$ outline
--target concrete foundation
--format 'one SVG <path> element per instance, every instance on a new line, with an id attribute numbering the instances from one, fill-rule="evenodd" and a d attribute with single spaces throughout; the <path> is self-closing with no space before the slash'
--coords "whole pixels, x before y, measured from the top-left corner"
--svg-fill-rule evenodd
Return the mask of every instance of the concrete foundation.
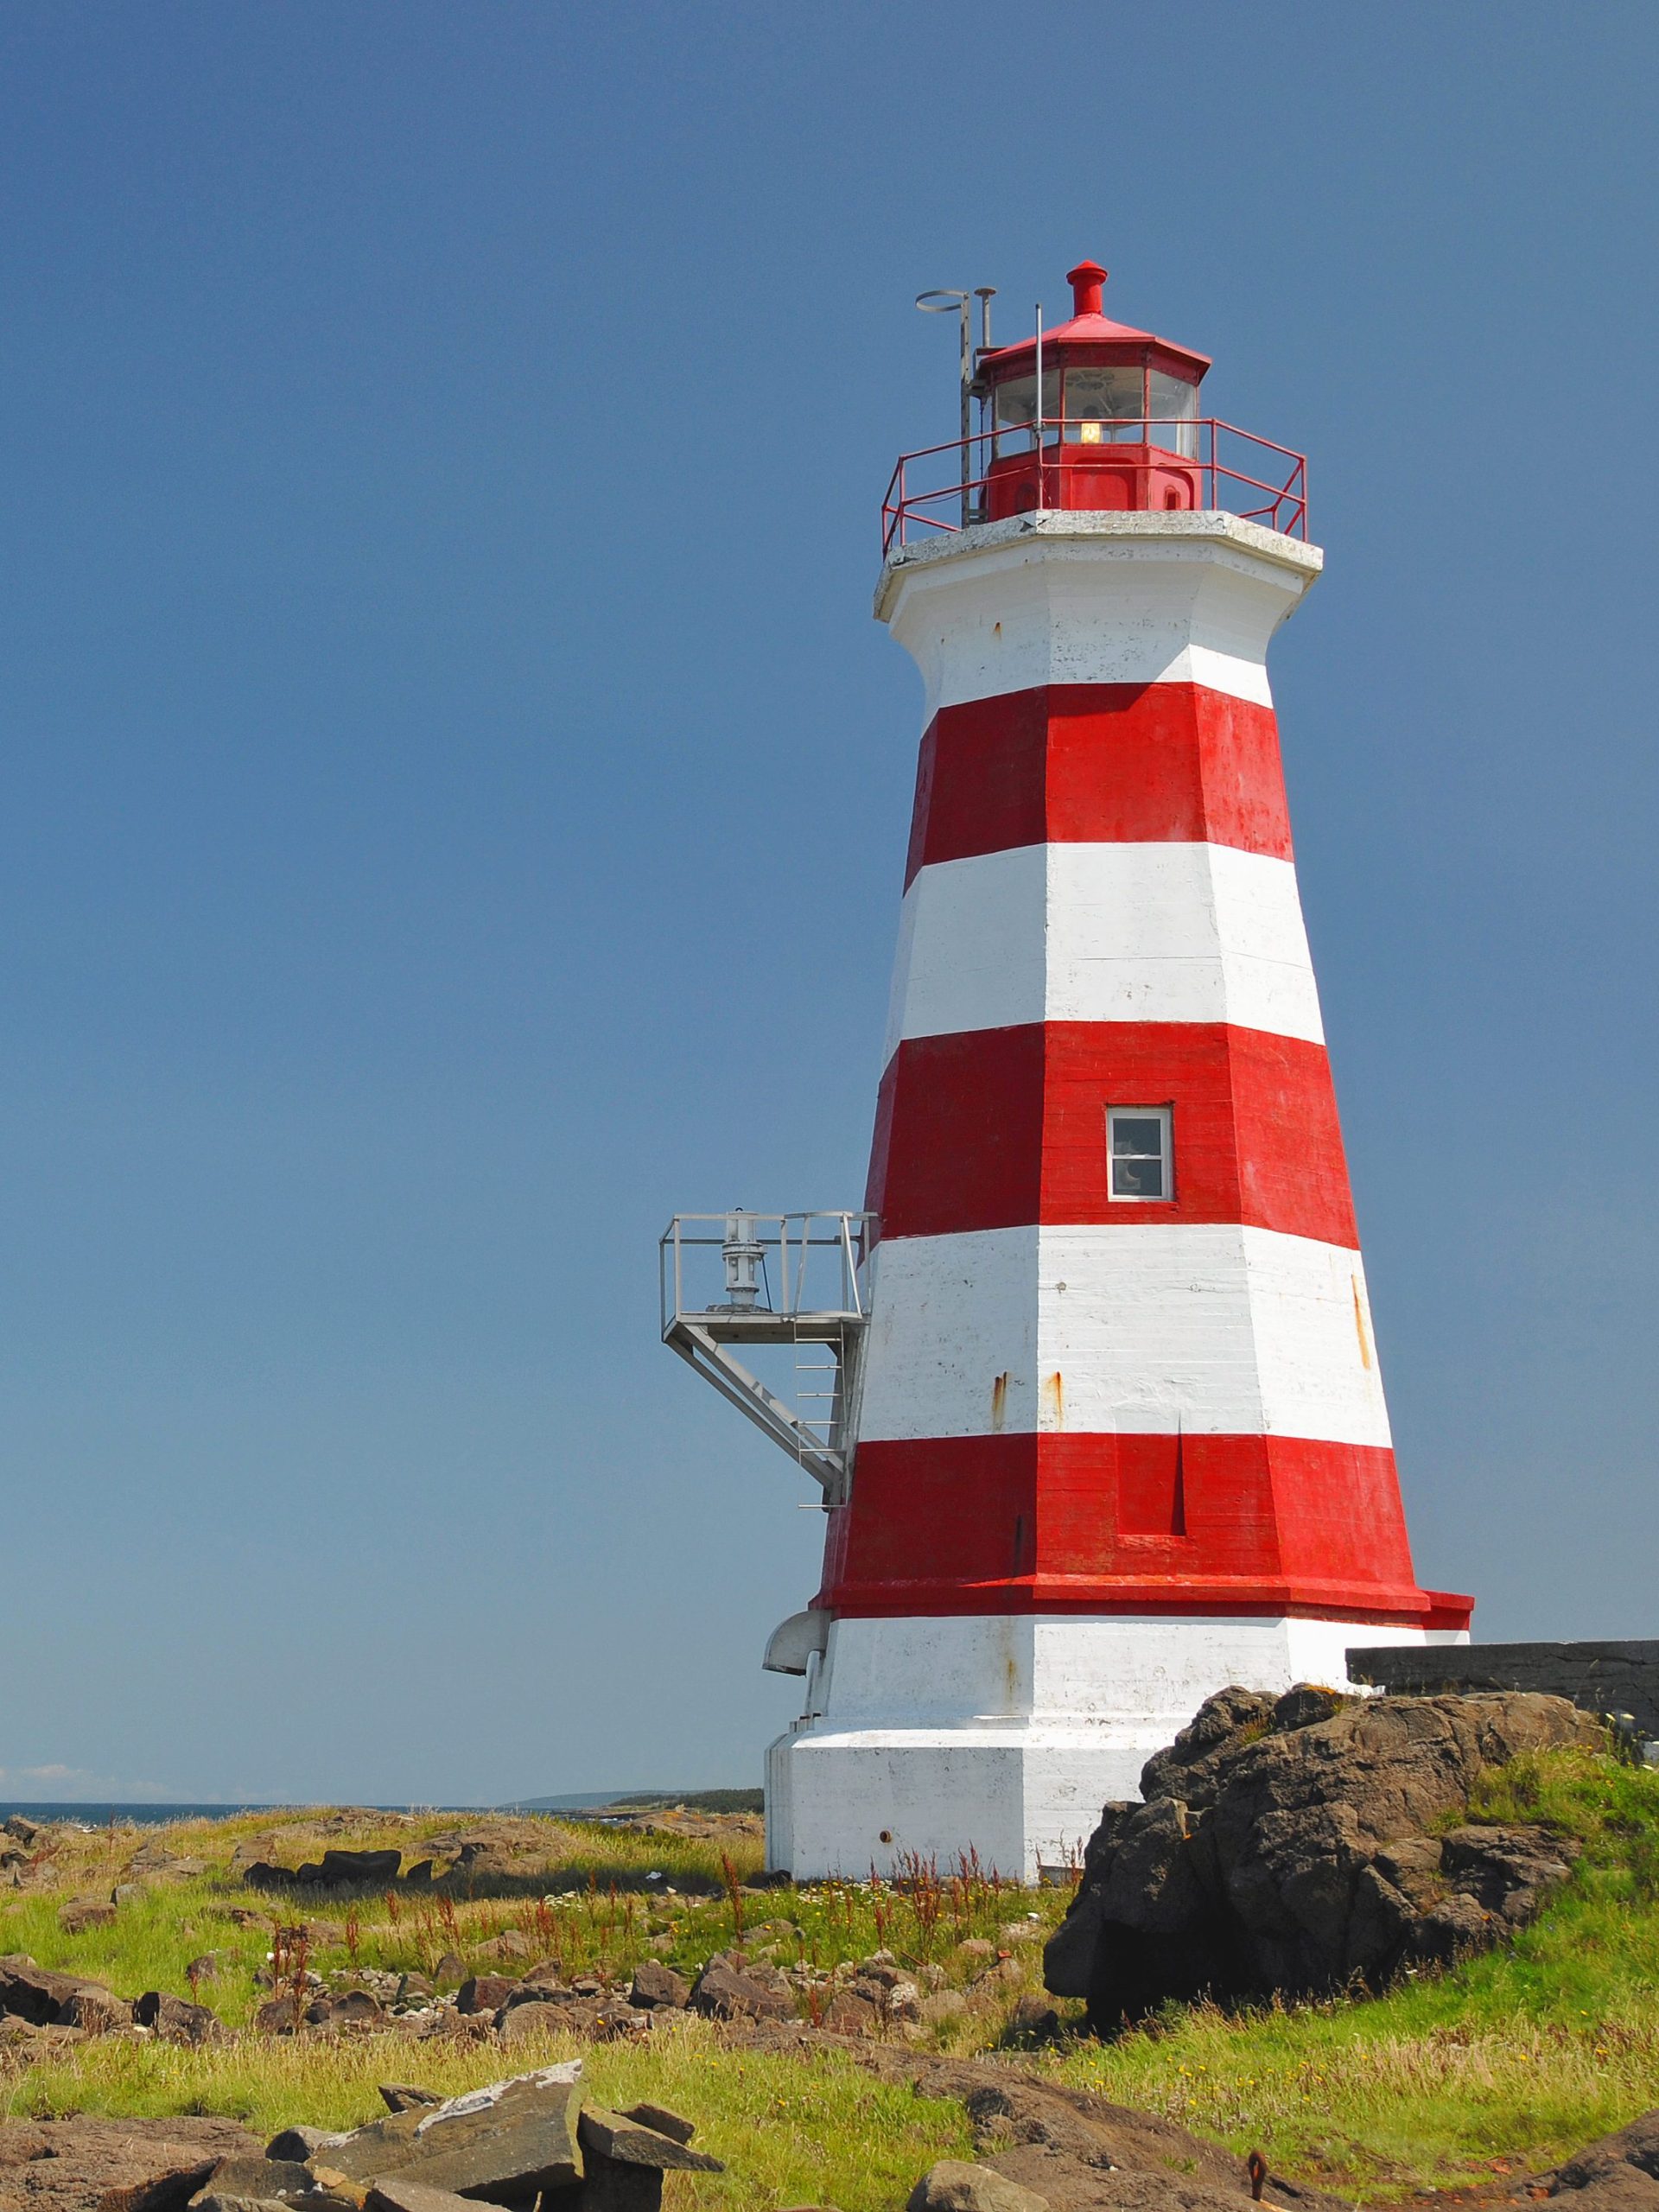
<path id="1" fill-rule="evenodd" d="M 987 1867 L 1028 1883 L 1077 1858 L 1108 1801 L 1138 1798 L 1141 1767 L 1187 1722 L 1204 1699 L 1230 1682 L 1278 1693 L 1300 1681 L 1345 1682 L 1348 1645 L 1383 1637 L 1403 1645 L 1466 1641 L 1466 1634 L 1309 1618 L 1007 1615 L 919 1618 L 849 1618 L 833 1623 L 823 1657 L 810 1661 L 806 1713 L 768 1749 L 766 1775 L 768 1864 L 804 1878 L 892 1872 L 908 1853 L 947 1867 L 969 1851 Z"/>

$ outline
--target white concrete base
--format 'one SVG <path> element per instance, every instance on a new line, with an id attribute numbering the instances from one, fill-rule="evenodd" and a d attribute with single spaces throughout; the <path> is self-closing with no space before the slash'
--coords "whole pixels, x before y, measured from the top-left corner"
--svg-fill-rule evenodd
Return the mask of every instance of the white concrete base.
<path id="1" fill-rule="evenodd" d="M 1344 1684 L 1349 1645 L 1467 1642 L 1468 1635 L 1319 1619 L 1142 1617 L 994 1616 L 836 1621 L 822 1664 L 812 1661 L 805 1715 L 768 1749 L 766 1779 L 768 1864 L 803 1878 L 887 1873 L 909 1852 L 947 1867 L 971 1850 L 985 1866 L 1029 1883 L 1080 1853 L 1108 1801 L 1138 1798 L 1141 1767 L 1190 1720 L 1202 1700 L 1230 1683 L 1280 1693 L 1299 1681 Z"/>

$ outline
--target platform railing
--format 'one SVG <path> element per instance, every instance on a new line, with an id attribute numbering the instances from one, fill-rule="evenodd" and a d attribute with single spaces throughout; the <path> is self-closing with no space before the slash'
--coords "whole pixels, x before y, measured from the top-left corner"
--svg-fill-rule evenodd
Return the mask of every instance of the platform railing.
<path id="1" fill-rule="evenodd" d="M 868 1318 L 867 1269 L 878 1224 L 874 1214 L 849 1210 L 763 1214 L 734 1208 L 726 1213 L 677 1215 L 659 1241 L 659 1273 L 663 1340 L 781 1447 L 820 1485 L 826 1505 L 843 1501 L 850 1477 L 862 1346 Z M 734 1348 L 751 1348 L 792 1369 L 776 1391 L 738 1359 Z"/>
<path id="2" fill-rule="evenodd" d="M 987 520 L 994 466 L 1016 457 L 1036 475 L 1037 499 L 1028 512 L 1060 508 L 1061 475 L 1071 474 L 1081 454 L 1108 454 L 1116 448 L 1154 448 L 1170 460 L 1137 465 L 1199 474 L 1202 490 L 1200 511 L 1224 512 L 1301 539 L 1308 536 L 1306 456 L 1216 418 L 1134 418 L 1102 423 L 1097 418 L 1048 418 L 1041 425 L 1042 443 L 1037 446 L 1032 426 L 988 428 L 971 435 L 902 455 L 896 463 L 882 505 L 882 553 Z M 1096 435 L 1085 442 L 1085 426 Z"/>

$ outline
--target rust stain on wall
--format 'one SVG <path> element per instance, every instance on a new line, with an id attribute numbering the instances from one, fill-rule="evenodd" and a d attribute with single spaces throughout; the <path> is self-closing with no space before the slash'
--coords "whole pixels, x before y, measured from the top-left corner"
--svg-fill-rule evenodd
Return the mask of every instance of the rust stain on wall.
<path id="1" fill-rule="evenodd" d="M 1356 1328 L 1363 1364 L 1368 1371 L 1373 1366 L 1373 1357 L 1358 1281 L 1357 1274 L 1351 1278 Z"/>
<path id="2" fill-rule="evenodd" d="M 1065 1425 L 1064 1385 L 1062 1374 L 1058 1370 L 1044 1379 L 1041 1392 L 1042 1426 L 1061 1430 Z"/>
<path id="3" fill-rule="evenodd" d="M 1001 1433 L 1005 1424 L 1009 1375 L 1007 1370 L 995 1377 L 992 1388 L 990 1407 L 990 1426 L 993 1433 Z"/>

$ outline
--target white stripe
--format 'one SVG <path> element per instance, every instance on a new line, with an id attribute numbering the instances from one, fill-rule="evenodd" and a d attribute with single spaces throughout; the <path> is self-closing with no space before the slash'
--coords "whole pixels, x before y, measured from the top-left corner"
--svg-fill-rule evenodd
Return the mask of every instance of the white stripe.
<path id="1" fill-rule="evenodd" d="M 1058 1021 L 1224 1023 L 1322 1043 L 1319 1007 L 1293 863 L 1226 847 L 1197 843 L 1059 843 L 1021 848 L 931 865 L 919 872 L 904 899 L 884 1062 L 902 1039 Z"/>
<path id="2" fill-rule="evenodd" d="M 1049 684 L 1192 683 L 1265 706 L 1272 702 L 1264 660 L 1269 639 L 1306 590 L 1310 576 L 1236 545 L 1184 535 L 1172 537 L 1033 537 L 961 551 L 893 577 L 884 618 L 923 671 L 928 718 L 943 707 Z"/>
<path id="3" fill-rule="evenodd" d="M 1399 1646 L 1468 1641 L 1466 1632 L 1427 1631 L 1407 1624 L 1276 1618 L 992 1614 L 935 1618 L 838 1618 L 830 1629 L 825 1699 L 767 1751 L 768 1863 L 791 1868 L 798 1880 L 836 1872 L 857 1879 L 916 1853 L 945 1866 L 972 1847 L 985 1866 L 1034 1883 L 1042 1867 L 1073 1862 L 1105 1802 L 1137 1798 L 1145 1759 L 1169 1742 L 1205 1698 L 1233 1683 L 1279 1694 L 1298 1682 L 1344 1683 L 1349 1648 L 1374 1641 Z"/>
<path id="4" fill-rule="evenodd" d="M 879 1249 L 859 1431 L 861 1439 L 918 1439 L 1062 1428 L 1080 1433 L 1275 1434 L 1375 1446 L 1390 1442 L 1362 1262 L 1355 1250 L 1246 1225 L 1052 1225 L 883 1241 Z"/>

